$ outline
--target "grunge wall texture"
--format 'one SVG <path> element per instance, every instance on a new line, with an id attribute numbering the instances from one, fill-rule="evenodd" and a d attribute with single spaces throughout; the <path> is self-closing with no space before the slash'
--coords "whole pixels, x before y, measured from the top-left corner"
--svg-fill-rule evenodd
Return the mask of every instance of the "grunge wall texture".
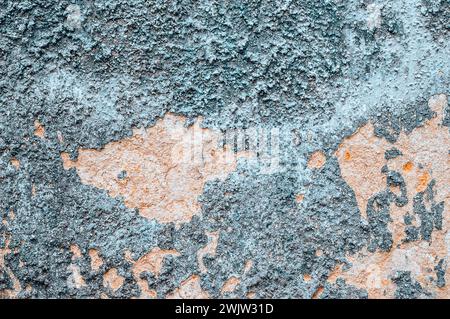
<path id="1" fill-rule="evenodd" d="M 414 0 L 190 1 L 135 0 L 131 1 L 5 1 L 0 4 L 0 292 L 1 298 L 228 298 L 450 298 L 449 263 L 450 235 L 449 112 L 450 74 L 450 0 Z M 222 133 L 250 129 L 279 130 L 277 169 L 266 169 L 261 152 L 222 139 Z M 204 161 L 180 162 L 174 154 L 187 145 L 206 150 Z M 186 138 L 201 131 L 202 140 Z M 232 155 L 232 161 L 220 160 L 225 155 Z"/>

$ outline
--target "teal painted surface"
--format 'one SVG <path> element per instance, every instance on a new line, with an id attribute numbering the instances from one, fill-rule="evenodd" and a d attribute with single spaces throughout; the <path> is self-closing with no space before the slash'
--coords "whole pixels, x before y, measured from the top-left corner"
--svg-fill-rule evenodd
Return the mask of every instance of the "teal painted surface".
<path id="1" fill-rule="evenodd" d="M 374 121 L 378 135 L 394 140 L 401 129 L 411 131 L 433 115 L 427 105 L 428 97 L 438 93 L 449 94 L 450 66 L 450 2 L 445 0 L 359 1 L 322 0 L 286 1 L 136 1 L 4 1 L 0 9 L 0 211 L 4 219 L 12 209 L 17 217 L 1 228 L 0 247 L 5 247 L 7 237 L 11 235 L 10 247 L 18 251 L 5 257 L 5 266 L 12 270 L 23 287 L 32 286 L 32 291 L 22 291 L 18 297 L 99 297 L 101 293 L 123 298 L 140 295 L 124 253 L 129 248 L 136 259 L 154 247 L 179 250 L 180 257 L 166 257 L 160 276 L 146 274 L 150 286 L 162 298 L 188 277 L 199 273 L 196 252 L 207 243 L 206 231 L 221 231 L 217 255 L 207 258 L 208 273 L 201 275 L 202 287 L 213 297 L 220 297 L 220 289 L 230 274 L 241 273 L 245 260 L 252 259 L 255 266 L 231 296 L 242 297 L 254 290 L 257 297 L 310 298 L 321 285 L 325 287 L 323 297 L 365 297 L 368 293 L 339 281 L 334 285 L 326 282 L 327 275 L 347 253 L 367 247 L 371 232 L 360 216 L 353 192 L 341 177 L 338 163 L 332 155 L 341 141 L 367 121 Z M 205 127 L 225 130 L 250 127 L 279 128 L 283 133 L 281 159 L 282 169 L 271 174 L 261 173 L 260 167 L 243 164 L 224 181 L 214 181 L 207 184 L 201 197 L 202 214 L 180 228 L 143 219 L 135 210 L 127 209 L 120 198 L 111 198 L 103 191 L 82 184 L 76 172 L 63 170 L 60 152 L 68 152 L 75 158 L 79 148 L 97 148 L 131 135 L 133 127 L 150 127 L 168 111 L 194 119 L 202 115 Z M 98 248 L 105 262 L 103 270 L 114 266 L 125 279 L 123 287 L 114 293 L 106 289 L 101 275 L 89 275 L 88 248 Z M 80 290 L 67 286 L 70 244 L 78 244 L 85 256 L 77 261 L 87 285 Z M 329 157 L 325 167 L 313 175 L 305 166 L 308 155 L 319 148 Z M 399 296 L 416 297 L 420 295 L 407 274 L 399 274 Z M 12 281 L 5 269 L 0 269 L 0 290 L 12 288 Z M 46 140 L 33 135 L 36 118 L 46 127 Z M 311 188 L 301 206 L 295 204 L 295 195 Z M 21 167 L 17 170 L 9 163 L 12 158 L 20 159 Z M 30 196 L 32 184 L 36 185 L 38 196 Z M 312 274 L 312 281 L 304 282 L 302 274 Z M 64 143 L 58 143 L 57 131 L 64 135 Z M 318 258 L 314 253 L 318 249 L 327 252 Z"/>

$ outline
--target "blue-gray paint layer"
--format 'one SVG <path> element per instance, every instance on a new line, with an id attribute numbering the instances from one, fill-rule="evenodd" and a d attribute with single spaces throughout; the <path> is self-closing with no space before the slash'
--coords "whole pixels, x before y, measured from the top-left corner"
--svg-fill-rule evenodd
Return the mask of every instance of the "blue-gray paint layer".
<path id="1" fill-rule="evenodd" d="M 132 250 L 135 260 L 155 247 L 177 250 L 181 255 L 165 258 L 160 275 L 146 274 L 149 286 L 162 298 L 192 274 L 200 274 L 202 287 L 212 297 L 220 297 L 221 286 L 233 274 L 242 274 L 245 261 L 252 259 L 254 265 L 231 296 L 244 297 L 251 291 L 261 298 L 310 298 L 321 288 L 323 298 L 367 297 L 367 292 L 340 280 L 332 284 L 327 281 L 329 273 L 345 259 L 346 254 L 373 245 L 374 235 L 381 236 L 379 248 L 390 250 L 389 243 L 383 242 L 383 224 L 369 225 L 361 218 L 353 190 L 343 181 L 334 152 L 343 139 L 369 120 L 375 124 L 377 134 L 394 141 L 401 130 L 411 131 L 433 116 L 427 105 L 428 97 L 438 93 L 450 94 L 450 2 L 446 0 L 359 1 L 353 0 L 254 1 L 4 1 L 0 6 L 0 216 L 6 221 L 12 209 L 16 217 L 0 226 L 0 248 L 5 248 L 8 239 L 10 252 L 4 256 L 4 265 L 0 270 L 0 291 L 13 288 L 12 271 L 23 288 L 17 297 L 99 297 L 103 293 L 111 297 L 132 298 L 140 293 L 123 251 Z M 122 198 L 110 198 L 105 191 L 82 184 L 75 170 L 64 170 L 60 154 L 67 151 L 75 159 L 79 148 L 98 148 L 132 134 L 132 128 L 150 127 L 168 111 L 194 119 L 202 115 L 205 127 L 221 130 L 259 126 L 267 128 L 281 127 L 295 138 L 283 140 L 281 145 L 283 170 L 271 174 L 261 173 L 258 167 L 242 164 L 225 180 L 208 182 L 200 199 L 202 214 L 180 227 L 145 219 L 135 210 L 125 207 Z M 393 281 L 398 287 L 395 297 L 412 298 L 427 295 L 413 277 L 400 269 Z M 208 231 L 221 231 L 216 255 L 204 258 L 208 273 L 201 274 L 195 253 L 206 244 Z M 83 257 L 75 261 L 87 285 L 78 289 L 67 284 L 72 255 L 68 249 L 73 243 L 80 247 Z M 126 282 L 115 292 L 104 287 L 101 273 L 115 267 Z M 312 173 L 305 166 L 308 155 L 319 148 L 327 157 L 326 166 Z M 97 274 L 90 272 L 88 248 L 98 249 L 105 264 Z M 46 128 L 45 140 L 34 135 L 36 119 Z M 442 262 L 436 268 L 441 274 L 437 285 L 444 285 Z M 306 193 L 300 206 L 294 201 L 297 193 Z M 13 157 L 21 161 L 19 170 L 10 163 Z M 64 137 L 64 143 L 58 141 L 58 130 Z M 311 280 L 304 280 L 304 274 L 311 275 Z M 386 155 L 396 157 L 395 150 Z"/>

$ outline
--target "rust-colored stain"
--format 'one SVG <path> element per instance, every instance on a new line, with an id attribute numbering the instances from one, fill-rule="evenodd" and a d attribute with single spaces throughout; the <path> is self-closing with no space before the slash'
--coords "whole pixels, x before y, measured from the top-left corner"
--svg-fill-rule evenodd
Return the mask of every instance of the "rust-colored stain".
<path id="1" fill-rule="evenodd" d="M 413 166 L 412 162 L 409 161 L 405 163 L 402 168 L 403 170 L 403 172 L 407 173 L 411 171 L 413 169 L 414 165 Z"/>
<path id="2" fill-rule="evenodd" d="M 91 263 L 90 261 L 92 271 L 98 271 L 101 267 L 103 264 L 103 259 L 100 257 L 99 252 L 97 249 L 89 249 L 88 253 L 90 258 Z"/>
<path id="3" fill-rule="evenodd" d="M 450 244 L 450 238 L 447 234 L 450 220 L 444 216 L 442 230 L 433 230 L 431 241 L 404 242 L 405 237 L 403 217 L 413 211 L 413 198 L 419 192 L 423 192 L 433 179 L 436 183 L 434 189 L 436 202 L 444 202 L 444 213 L 448 211 L 450 203 L 450 163 L 449 159 L 450 139 L 448 128 L 442 125 L 447 99 L 446 95 L 436 95 L 429 100 L 429 106 L 437 115 L 408 134 L 401 132 L 396 143 L 392 144 L 383 139 L 374 136 L 372 123 L 365 125 L 341 144 L 336 153 L 343 178 L 354 191 L 362 216 L 366 218 L 367 201 L 374 195 L 386 188 L 386 176 L 380 171 L 385 164 L 391 170 L 402 173 L 406 186 L 408 202 L 404 207 L 390 206 L 391 221 L 388 226 L 393 236 L 392 249 L 388 252 L 374 252 L 362 251 L 348 258 L 353 266 L 345 272 L 340 264 L 329 277 L 329 281 L 333 282 L 338 278 L 343 278 L 350 284 L 367 290 L 370 298 L 392 298 L 396 288 L 391 279 L 397 270 L 411 271 L 412 276 L 427 290 L 432 292 L 436 298 L 450 298 L 450 285 L 440 288 L 435 287 L 436 276 L 433 270 L 441 258 L 447 260 Z M 394 145 L 403 155 L 387 161 L 384 157 L 384 152 Z M 350 161 L 346 160 L 345 152 L 350 149 L 353 155 Z M 446 281 L 449 283 L 450 277 L 447 270 Z"/>
<path id="4" fill-rule="evenodd" d="M 202 248 L 198 250 L 197 255 L 197 259 L 199 267 L 201 273 L 206 273 L 207 269 L 203 261 L 204 256 L 208 255 L 215 256 L 219 238 L 219 231 L 215 231 L 217 232 L 207 232 L 208 239 L 208 243 Z"/>
<path id="5" fill-rule="evenodd" d="M 178 252 L 174 250 L 163 250 L 157 247 L 141 257 L 135 262 L 132 260 L 131 256 L 127 256 L 132 264 L 133 264 L 132 269 L 133 276 L 137 283 L 140 289 L 141 293 L 139 298 L 144 299 L 149 299 L 156 298 L 156 291 L 152 289 L 149 289 L 147 281 L 143 278 L 140 277 L 142 273 L 147 272 L 151 272 L 155 277 L 159 276 L 163 263 L 165 257 L 170 255 L 175 256 L 179 256 Z"/>
<path id="6" fill-rule="evenodd" d="M 347 161 L 351 160 L 351 154 L 349 150 L 346 150 L 344 154 L 344 159 Z"/>
<path id="7" fill-rule="evenodd" d="M 353 256 L 347 257 L 353 266 L 348 270 L 344 271 L 341 264 L 338 266 L 328 280 L 333 283 L 338 278 L 344 278 L 348 284 L 367 290 L 369 298 L 379 299 L 390 298 L 394 298 L 394 293 L 396 289 L 396 285 L 391 280 L 392 276 L 399 270 L 410 271 L 413 278 L 419 282 L 423 288 L 430 292 L 434 292 L 436 298 L 450 298 L 448 285 L 443 288 L 437 288 L 435 284 L 436 276 L 433 270 L 441 258 L 445 258 L 448 252 L 445 237 L 438 233 L 431 244 L 424 241 L 399 244 L 399 247 L 395 247 L 389 252 L 379 252 L 371 253 L 365 250 Z M 446 280 L 450 279 L 446 274 Z"/>
<path id="8" fill-rule="evenodd" d="M 45 129 L 43 125 L 37 120 L 35 120 L 34 123 L 34 135 L 42 139 L 45 138 Z"/>
<path id="9" fill-rule="evenodd" d="M 182 223 L 189 222 L 193 216 L 200 213 L 200 208 L 196 198 L 201 194 L 205 183 L 216 178 L 223 179 L 236 168 L 237 158 L 253 156 L 247 152 L 234 153 L 228 146 L 219 147 L 220 133 L 216 131 L 200 127 L 201 119 L 197 120 L 194 125 L 184 128 L 185 118 L 181 116 L 167 114 L 152 127 L 147 129 L 134 129 L 132 137 L 109 143 L 102 150 L 88 149 L 80 149 L 78 158 L 73 162 L 65 152 L 60 155 L 65 169 L 75 168 L 82 182 L 108 191 L 109 195 L 113 197 L 121 195 L 124 199 L 125 205 L 131 208 L 138 208 L 141 215 L 150 219 L 155 219 L 163 224 L 173 222 L 178 226 Z"/>
<path id="10" fill-rule="evenodd" d="M 230 278 L 226 280 L 221 289 L 221 292 L 222 294 L 234 292 L 237 287 L 240 283 L 240 279 L 234 276 L 231 276 Z"/>
<path id="11" fill-rule="evenodd" d="M 11 163 L 15 168 L 17 171 L 20 167 L 20 161 L 18 159 L 14 158 L 12 158 L 10 162 L 11 162 Z"/>
<path id="12" fill-rule="evenodd" d="M 122 287 L 122 286 L 124 282 L 124 277 L 120 276 L 116 268 L 110 268 L 103 276 L 103 283 L 104 287 L 108 288 L 115 292 Z"/>
<path id="13" fill-rule="evenodd" d="M 430 107 L 436 112 L 437 116 L 427 122 L 421 127 L 415 129 L 409 134 L 401 132 L 396 143 L 392 144 L 384 139 L 379 138 L 374 135 L 373 125 L 369 123 L 361 128 L 354 134 L 342 142 L 336 153 L 343 177 L 355 193 L 357 202 L 362 215 L 366 217 L 366 208 L 369 198 L 386 187 L 386 178 L 380 169 L 386 164 L 390 169 L 400 172 L 405 171 L 409 173 L 403 176 L 407 185 L 409 199 L 417 190 L 413 188 L 428 183 L 432 178 L 436 179 L 437 186 L 441 185 L 441 190 L 437 201 L 443 201 L 448 193 L 448 188 L 449 176 L 448 172 L 449 162 L 448 152 L 450 145 L 448 128 L 441 125 L 445 106 L 447 102 L 445 94 L 430 98 Z M 384 157 L 384 152 L 394 145 L 403 155 L 388 161 Z M 351 160 L 345 160 L 345 154 L 350 148 L 353 155 Z"/>
<path id="14" fill-rule="evenodd" d="M 319 286 L 313 294 L 312 297 L 312 299 L 316 299 L 320 298 L 320 296 L 323 292 L 324 291 L 324 287 L 323 286 Z"/>
<path id="15" fill-rule="evenodd" d="M 326 161 L 326 157 L 324 153 L 322 151 L 318 150 L 318 151 L 313 152 L 309 158 L 307 165 L 309 169 L 319 169 L 325 165 Z"/>
<path id="16" fill-rule="evenodd" d="M 167 299 L 209 299 L 209 294 L 203 290 L 200 283 L 202 281 L 198 275 L 193 275 L 187 279 L 180 284 L 180 286 L 171 293 L 166 296 Z"/>
<path id="17" fill-rule="evenodd" d="M 429 183 L 431 179 L 431 177 L 429 173 L 427 172 L 423 172 L 418 178 L 416 189 L 417 192 L 422 192 L 425 190 Z"/>

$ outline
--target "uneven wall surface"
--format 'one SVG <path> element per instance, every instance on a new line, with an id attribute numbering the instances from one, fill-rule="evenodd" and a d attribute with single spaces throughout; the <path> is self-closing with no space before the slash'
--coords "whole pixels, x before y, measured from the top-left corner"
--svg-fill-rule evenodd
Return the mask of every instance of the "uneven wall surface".
<path id="1" fill-rule="evenodd" d="M 199 1 L 185 0 L 17 1 L 3 0 L 0 5 L 0 298 L 449 298 L 450 209 L 450 0 L 353 0 Z"/>

